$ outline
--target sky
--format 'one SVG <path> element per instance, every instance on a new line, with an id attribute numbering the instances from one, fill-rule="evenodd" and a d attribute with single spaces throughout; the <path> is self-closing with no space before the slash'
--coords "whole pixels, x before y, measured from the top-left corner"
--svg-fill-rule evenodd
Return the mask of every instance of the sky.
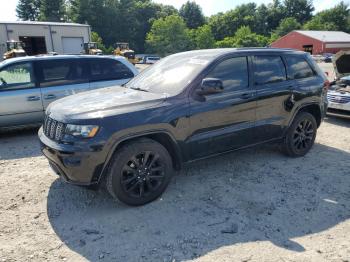
<path id="1" fill-rule="evenodd" d="M 215 14 L 219 12 L 224 12 L 233 8 L 238 5 L 249 2 L 254 2 L 258 4 L 262 4 L 263 3 L 267 4 L 273 1 L 271 0 L 195 0 L 195 2 L 201 6 L 205 15 L 208 16 Z M 16 7 L 18 0 L 0 0 L 1 5 L 0 14 L 0 21 L 17 21 L 16 12 Z M 321 11 L 325 9 L 330 8 L 342 1 L 340 0 L 314 0 L 314 4 L 316 12 Z M 154 2 L 176 6 L 174 7 L 179 8 L 188 0 L 154 0 Z"/>

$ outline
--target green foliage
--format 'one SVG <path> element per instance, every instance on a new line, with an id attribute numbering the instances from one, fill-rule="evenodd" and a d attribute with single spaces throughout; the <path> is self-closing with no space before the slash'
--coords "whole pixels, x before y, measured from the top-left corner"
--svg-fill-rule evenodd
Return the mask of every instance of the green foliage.
<path id="1" fill-rule="evenodd" d="M 103 43 L 103 40 L 102 39 L 97 32 L 93 32 L 92 30 L 91 35 L 91 42 L 95 42 L 97 43 L 97 47 L 102 50 L 103 53 L 106 54 L 110 54 L 114 51 L 111 52 L 110 53 L 108 49 L 107 49 Z"/>
<path id="2" fill-rule="evenodd" d="M 289 33 L 294 30 L 300 29 L 301 28 L 301 24 L 293 17 L 290 17 L 283 19 L 280 24 L 274 32 L 274 34 L 278 36 L 279 37 L 281 37 Z"/>
<path id="3" fill-rule="evenodd" d="M 303 29 L 310 30 L 321 30 L 319 31 L 326 30 L 335 31 L 339 28 L 332 22 L 326 22 L 320 17 L 322 16 L 315 16 L 303 26 Z"/>
<path id="4" fill-rule="evenodd" d="M 312 0 L 284 0 L 284 15 L 287 17 L 295 18 L 295 19 L 298 23 L 303 24 L 312 18 L 312 13 L 314 10 L 314 8 Z"/>
<path id="5" fill-rule="evenodd" d="M 204 17 L 201 7 L 192 0 L 187 1 L 179 11 L 173 6 L 158 4 L 151 0 L 19 0 L 17 7 L 17 16 L 22 20 L 61 21 L 71 21 L 90 25 L 93 32 L 92 37 L 97 37 L 101 49 L 106 53 L 111 53 L 115 42 L 129 42 L 131 48 L 140 53 L 144 53 L 147 47 L 152 53 L 167 54 L 183 50 L 222 47 L 265 46 L 293 30 L 301 28 L 308 30 L 336 30 L 350 32 L 350 13 L 348 5 L 342 2 L 334 7 L 313 15 L 314 8 L 312 0 L 273 0 L 268 4 L 258 5 L 252 2 L 242 4 L 227 12 L 214 15 L 209 18 Z"/>
<path id="6" fill-rule="evenodd" d="M 190 1 L 187 1 L 180 9 L 179 13 L 186 23 L 186 24 L 189 29 L 195 29 L 205 24 L 205 18 L 202 11 L 201 7 L 194 2 Z"/>
<path id="7" fill-rule="evenodd" d="M 71 0 L 71 4 L 69 13 L 72 21 L 80 23 L 87 23 L 91 26 L 93 31 L 97 32 L 103 39 L 105 45 L 112 46 L 117 42 L 129 42 L 131 48 L 138 52 L 145 52 L 145 42 L 146 36 L 149 31 L 154 20 L 174 14 L 179 12 L 173 7 L 154 3 L 150 0 Z"/>
<path id="8" fill-rule="evenodd" d="M 343 2 L 341 2 L 333 8 L 323 11 L 317 14 L 308 22 L 304 25 L 304 29 L 311 30 L 337 30 L 341 31 L 350 32 L 350 23 L 349 19 L 350 17 L 350 13 L 349 6 Z"/>
<path id="9" fill-rule="evenodd" d="M 146 40 L 149 52 L 156 53 L 163 56 L 169 54 L 189 50 L 191 43 L 188 30 L 184 21 L 180 16 L 172 15 L 165 18 L 161 18 L 154 21 L 150 31 L 147 35 L 147 40 Z"/>
<path id="10" fill-rule="evenodd" d="M 38 19 L 40 11 L 40 0 L 19 0 L 16 9 L 17 17 L 22 20 L 27 21 L 34 21 Z"/>
<path id="11" fill-rule="evenodd" d="M 269 42 L 269 38 L 252 32 L 250 28 L 246 26 L 244 26 L 237 30 L 237 31 L 233 37 L 227 37 L 223 40 L 216 43 L 216 47 L 226 48 L 233 47 L 237 48 L 240 47 L 262 47 L 267 46 Z"/>
<path id="12" fill-rule="evenodd" d="M 233 10 L 229 11 L 225 13 L 220 13 L 211 17 L 209 20 L 209 24 L 212 30 L 215 40 L 221 40 L 228 36 L 232 36 L 241 26 L 248 26 L 253 29 L 255 22 L 255 16 L 256 6 L 253 2 L 248 4 L 244 4 L 237 7 Z"/>
<path id="13" fill-rule="evenodd" d="M 191 39 L 192 45 L 191 44 L 191 49 L 207 49 L 214 48 L 215 44 L 215 40 L 212 33 L 211 29 L 209 25 L 204 25 L 196 29 L 190 30 L 189 33 Z"/>
<path id="14" fill-rule="evenodd" d="M 39 20 L 43 21 L 60 22 L 64 21 L 65 19 L 66 12 L 65 7 L 65 1 L 63 0 L 40 0 L 40 11 Z"/>

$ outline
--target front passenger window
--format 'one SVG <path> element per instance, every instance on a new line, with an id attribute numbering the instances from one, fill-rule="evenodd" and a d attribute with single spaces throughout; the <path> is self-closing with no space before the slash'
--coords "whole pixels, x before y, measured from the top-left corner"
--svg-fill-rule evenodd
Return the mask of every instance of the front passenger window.
<path id="1" fill-rule="evenodd" d="M 206 78 L 215 78 L 220 79 L 223 83 L 224 89 L 225 91 L 248 87 L 249 83 L 248 66 L 247 57 L 234 57 L 236 58 L 231 58 L 224 61 L 219 64 L 214 68 L 212 72 L 208 74 Z"/>
<path id="2" fill-rule="evenodd" d="M 5 90 L 18 89 L 29 88 L 33 88 L 35 85 L 33 77 L 33 71 L 32 64 L 30 63 L 21 63 L 19 64 L 11 65 L 0 71 L 0 91 Z"/>

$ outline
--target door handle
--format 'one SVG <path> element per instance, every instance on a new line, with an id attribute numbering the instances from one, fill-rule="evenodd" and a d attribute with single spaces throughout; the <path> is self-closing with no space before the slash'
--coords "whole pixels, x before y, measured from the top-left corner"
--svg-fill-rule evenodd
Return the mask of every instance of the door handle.
<path id="1" fill-rule="evenodd" d="M 27 96 L 27 101 L 39 101 L 40 100 L 40 96 L 29 96 L 28 98 Z"/>
<path id="2" fill-rule="evenodd" d="M 241 97 L 243 99 L 248 99 L 252 97 L 252 95 L 248 93 L 244 93 L 246 94 L 242 94 Z"/>
<path id="3" fill-rule="evenodd" d="M 46 95 L 43 97 L 47 100 L 55 99 L 56 97 L 56 95 L 52 94 L 48 94 L 50 95 Z"/>

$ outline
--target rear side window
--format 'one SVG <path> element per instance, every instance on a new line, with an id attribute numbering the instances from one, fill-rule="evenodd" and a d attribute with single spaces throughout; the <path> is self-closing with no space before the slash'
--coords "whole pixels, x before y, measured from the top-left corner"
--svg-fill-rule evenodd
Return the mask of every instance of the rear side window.
<path id="1" fill-rule="evenodd" d="M 112 59 L 92 59 L 91 61 L 90 59 L 91 76 L 91 80 L 94 81 L 102 81 L 115 80 L 128 79 L 134 77 L 133 73 L 127 66 L 120 62 L 116 60 Z"/>
<path id="2" fill-rule="evenodd" d="M 285 58 L 287 63 L 288 71 L 288 78 L 291 79 L 299 79 L 306 78 L 314 76 L 314 72 L 310 66 L 307 62 L 303 57 L 291 56 L 286 56 Z"/>
<path id="3" fill-rule="evenodd" d="M 220 79 L 223 83 L 225 91 L 240 88 L 248 87 L 249 83 L 248 66 L 247 57 L 234 57 L 236 58 L 231 58 L 224 61 L 217 65 L 207 76 L 207 78 L 215 78 Z"/>
<path id="4" fill-rule="evenodd" d="M 254 68 L 255 84 L 258 85 L 263 85 L 265 84 L 281 82 L 286 80 L 286 71 L 285 66 L 280 56 L 255 56 L 254 59 Z"/>
<path id="5" fill-rule="evenodd" d="M 42 87 L 46 87 L 63 85 L 84 83 L 88 81 L 87 79 L 86 68 L 83 61 L 79 61 L 70 59 L 69 60 L 63 59 L 53 60 L 41 61 L 39 62 L 41 70 L 40 85 Z"/>

